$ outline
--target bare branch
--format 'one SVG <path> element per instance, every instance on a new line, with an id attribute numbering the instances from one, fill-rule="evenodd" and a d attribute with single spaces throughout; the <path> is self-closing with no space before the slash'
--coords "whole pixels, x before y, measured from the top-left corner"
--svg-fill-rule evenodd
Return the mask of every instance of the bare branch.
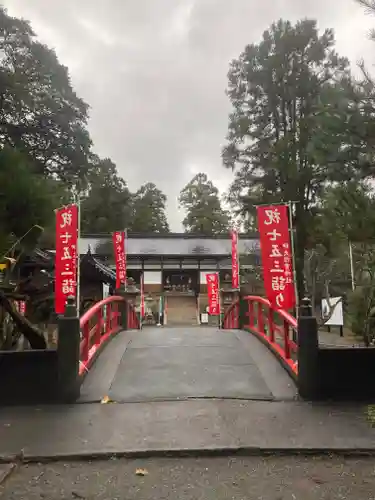
<path id="1" fill-rule="evenodd" d="M 365 8 L 369 13 L 375 13 L 375 0 L 356 0 L 358 4 Z"/>

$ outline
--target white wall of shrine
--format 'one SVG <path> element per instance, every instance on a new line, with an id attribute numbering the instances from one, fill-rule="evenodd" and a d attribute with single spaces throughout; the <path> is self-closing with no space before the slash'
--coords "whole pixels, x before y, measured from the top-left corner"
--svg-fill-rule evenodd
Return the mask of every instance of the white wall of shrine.
<path id="1" fill-rule="evenodd" d="M 158 285 L 162 283 L 162 272 L 160 271 L 155 271 L 145 270 L 144 273 L 144 284 L 147 285 Z"/>

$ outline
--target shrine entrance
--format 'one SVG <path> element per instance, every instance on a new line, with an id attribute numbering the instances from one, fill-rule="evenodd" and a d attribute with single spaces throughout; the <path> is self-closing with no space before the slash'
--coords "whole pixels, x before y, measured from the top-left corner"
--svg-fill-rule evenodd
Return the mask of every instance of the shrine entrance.
<path id="1" fill-rule="evenodd" d="M 195 295 L 199 293 L 198 270 L 163 270 L 163 289 L 165 293 L 174 294 L 188 294 Z"/>
<path id="2" fill-rule="evenodd" d="M 170 325 L 177 325 L 192 326 L 198 324 L 199 316 L 197 306 L 198 302 L 197 299 L 199 291 L 199 283 L 197 270 L 186 270 L 176 269 L 174 270 L 167 270 L 163 271 L 163 287 L 166 306 L 165 320 L 165 324 Z"/>

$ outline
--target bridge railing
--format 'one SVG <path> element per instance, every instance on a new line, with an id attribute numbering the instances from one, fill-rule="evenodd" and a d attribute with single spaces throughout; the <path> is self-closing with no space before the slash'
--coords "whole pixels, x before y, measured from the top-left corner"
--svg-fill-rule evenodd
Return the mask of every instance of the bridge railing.
<path id="1" fill-rule="evenodd" d="M 248 329 L 254 333 L 269 346 L 271 350 L 275 353 L 292 373 L 297 375 L 298 371 L 297 352 L 297 322 L 295 318 L 287 312 L 273 307 L 268 300 L 262 297 L 249 295 L 242 298 L 232 304 L 227 310 L 224 316 L 223 323 L 223 329 Z"/>
<path id="2" fill-rule="evenodd" d="M 124 297 L 118 296 L 110 296 L 93 305 L 89 310 L 84 313 L 80 320 L 81 341 L 80 342 L 80 361 L 79 374 L 82 375 L 88 369 L 101 346 L 113 335 L 124 329 L 138 329 L 140 326 L 138 317 L 133 305 L 128 302 Z"/>

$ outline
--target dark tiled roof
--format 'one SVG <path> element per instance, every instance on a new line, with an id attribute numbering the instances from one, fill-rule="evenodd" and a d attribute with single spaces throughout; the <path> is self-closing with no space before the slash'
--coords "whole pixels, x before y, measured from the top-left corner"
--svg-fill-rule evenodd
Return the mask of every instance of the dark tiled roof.
<path id="1" fill-rule="evenodd" d="M 33 254 L 34 252 L 34 255 L 46 261 L 48 261 L 52 260 L 52 255 L 49 253 L 40 249 L 41 248 L 35 248 Z"/>
<path id="2" fill-rule="evenodd" d="M 105 282 L 112 284 L 116 283 L 116 273 L 111 269 L 101 262 L 96 259 L 91 253 L 92 252 L 87 252 L 85 255 L 81 256 L 80 263 L 81 261 L 81 270 L 88 269 L 94 269 L 99 277 Z"/>
<path id="3" fill-rule="evenodd" d="M 159 236 L 157 237 L 135 237 L 129 236 L 127 240 L 127 255 L 132 256 L 153 255 L 198 256 L 208 255 L 216 256 L 231 255 L 231 241 L 229 237 L 225 238 L 189 237 L 184 236 L 172 238 Z M 109 253 L 104 243 L 108 242 L 108 249 L 111 249 L 111 240 L 107 237 L 81 237 L 79 245 L 80 253 L 84 254 L 90 249 L 94 254 Z M 239 253 L 245 253 L 259 251 L 259 238 L 239 237 Z"/>

